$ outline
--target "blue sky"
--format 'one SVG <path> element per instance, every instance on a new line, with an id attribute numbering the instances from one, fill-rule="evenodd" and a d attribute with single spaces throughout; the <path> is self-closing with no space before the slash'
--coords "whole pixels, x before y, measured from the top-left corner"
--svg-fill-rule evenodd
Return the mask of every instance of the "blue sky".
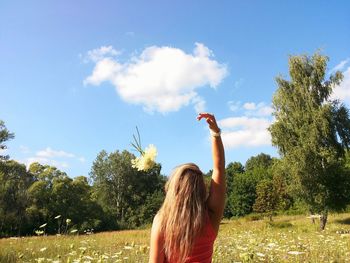
<path id="1" fill-rule="evenodd" d="M 330 57 L 329 72 L 336 68 L 344 73 L 344 81 L 336 90 L 334 96 L 350 106 L 350 3 L 345 1 L 101 1 L 1 1 L 0 6 L 0 68 L 1 86 L 0 119 L 4 120 L 9 130 L 15 133 L 16 138 L 8 143 L 7 153 L 14 159 L 27 164 L 34 161 L 51 164 L 66 172 L 71 176 L 88 175 L 93 161 L 101 150 L 132 150 L 130 144 L 135 127 L 139 127 L 144 147 L 152 143 L 158 148 L 158 161 L 163 165 L 163 174 L 168 174 L 175 165 L 186 162 L 195 162 L 206 172 L 212 167 L 209 136 L 205 123 L 196 122 L 196 112 L 202 110 L 215 113 L 223 131 L 227 163 L 233 161 L 245 162 L 248 158 L 261 152 L 277 156 L 276 150 L 272 147 L 266 127 L 271 123 L 271 100 L 276 87 L 274 79 L 277 75 L 288 76 L 288 55 L 311 54 L 318 50 Z"/>

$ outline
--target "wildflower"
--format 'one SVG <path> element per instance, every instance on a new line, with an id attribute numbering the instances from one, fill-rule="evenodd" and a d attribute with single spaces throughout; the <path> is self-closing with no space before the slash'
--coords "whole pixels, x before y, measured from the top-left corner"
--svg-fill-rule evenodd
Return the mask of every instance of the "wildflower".
<path id="1" fill-rule="evenodd" d="M 40 249 L 40 252 L 43 252 L 47 250 L 47 247 L 44 247 Z"/>
<path id="2" fill-rule="evenodd" d="M 305 252 L 293 251 L 288 251 L 287 253 L 291 255 L 298 255 L 305 254 Z"/>
<path id="3" fill-rule="evenodd" d="M 66 223 L 67 225 L 71 223 L 71 219 L 67 218 L 66 221 Z"/>
<path id="4" fill-rule="evenodd" d="M 36 235 L 40 235 L 44 234 L 44 231 L 40 230 L 36 230 L 35 233 Z"/>
<path id="5" fill-rule="evenodd" d="M 274 243 L 270 243 L 266 245 L 271 248 L 273 247 L 276 247 L 278 245 Z"/>
<path id="6" fill-rule="evenodd" d="M 133 249 L 132 246 L 124 246 L 124 249 L 129 250 Z"/>
<path id="7" fill-rule="evenodd" d="M 135 148 L 136 152 L 137 150 L 140 154 L 140 157 L 136 157 L 135 159 L 131 160 L 132 166 L 132 167 L 137 169 L 139 171 L 147 171 L 152 168 L 155 164 L 155 160 L 157 155 L 157 150 L 155 146 L 151 144 L 143 150 L 141 146 L 140 135 L 138 130 L 136 126 L 137 132 L 137 138 L 134 134 L 133 137 L 135 142 L 130 144 Z"/>

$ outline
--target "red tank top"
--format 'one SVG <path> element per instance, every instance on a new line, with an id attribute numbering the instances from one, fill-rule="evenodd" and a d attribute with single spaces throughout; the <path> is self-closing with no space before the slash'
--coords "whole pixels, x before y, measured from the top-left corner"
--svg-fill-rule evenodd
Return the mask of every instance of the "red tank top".
<path id="1" fill-rule="evenodd" d="M 213 249 L 214 242 L 216 238 L 216 234 L 214 230 L 209 217 L 207 213 L 206 220 L 206 224 L 204 227 L 202 234 L 195 239 L 191 254 L 186 258 L 185 263 L 211 263 L 212 261 Z M 169 261 L 165 260 L 165 263 L 178 263 L 174 261 Z"/>

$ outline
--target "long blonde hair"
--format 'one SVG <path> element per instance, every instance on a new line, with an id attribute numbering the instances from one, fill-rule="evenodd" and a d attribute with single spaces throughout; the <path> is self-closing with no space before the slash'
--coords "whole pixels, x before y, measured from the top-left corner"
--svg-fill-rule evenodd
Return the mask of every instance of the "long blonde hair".
<path id="1" fill-rule="evenodd" d="M 179 262 L 184 262 L 186 258 L 190 253 L 196 236 L 200 234 L 204 226 L 206 217 L 206 188 L 203 175 L 198 166 L 192 163 L 188 163 L 177 167 L 169 179 L 165 186 L 166 196 L 162 206 L 158 213 L 160 217 L 161 228 L 164 238 L 164 244 L 165 254 L 168 260 Z"/>

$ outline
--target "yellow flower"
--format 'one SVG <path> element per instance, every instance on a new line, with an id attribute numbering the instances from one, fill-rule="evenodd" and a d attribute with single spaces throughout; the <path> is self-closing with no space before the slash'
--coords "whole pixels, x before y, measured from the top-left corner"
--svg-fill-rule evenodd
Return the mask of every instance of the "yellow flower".
<path id="1" fill-rule="evenodd" d="M 148 159 L 152 160 L 153 161 L 154 161 L 157 155 L 157 151 L 156 147 L 152 144 L 150 144 L 145 150 L 144 156 Z"/>
<path id="2" fill-rule="evenodd" d="M 157 155 L 157 150 L 155 146 L 151 144 L 145 149 L 140 157 L 137 157 L 131 161 L 133 169 L 134 168 L 135 168 L 140 171 L 147 171 L 152 168 L 155 164 L 155 160 Z"/>
<path id="3" fill-rule="evenodd" d="M 147 171 L 152 168 L 155 164 L 155 160 L 157 155 L 157 151 L 156 147 L 152 144 L 151 144 L 144 150 L 142 149 L 140 135 L 138 128 L 136 126 L 137 136 L 133 135 L 134 140 L 131 144 L 135 149 L 137 151 L 140 153 L 140 157 L 136 157 L 135 159 L 131 160 L 132 166 L 132 167 L 137 169 L 139 171 Z"/>

